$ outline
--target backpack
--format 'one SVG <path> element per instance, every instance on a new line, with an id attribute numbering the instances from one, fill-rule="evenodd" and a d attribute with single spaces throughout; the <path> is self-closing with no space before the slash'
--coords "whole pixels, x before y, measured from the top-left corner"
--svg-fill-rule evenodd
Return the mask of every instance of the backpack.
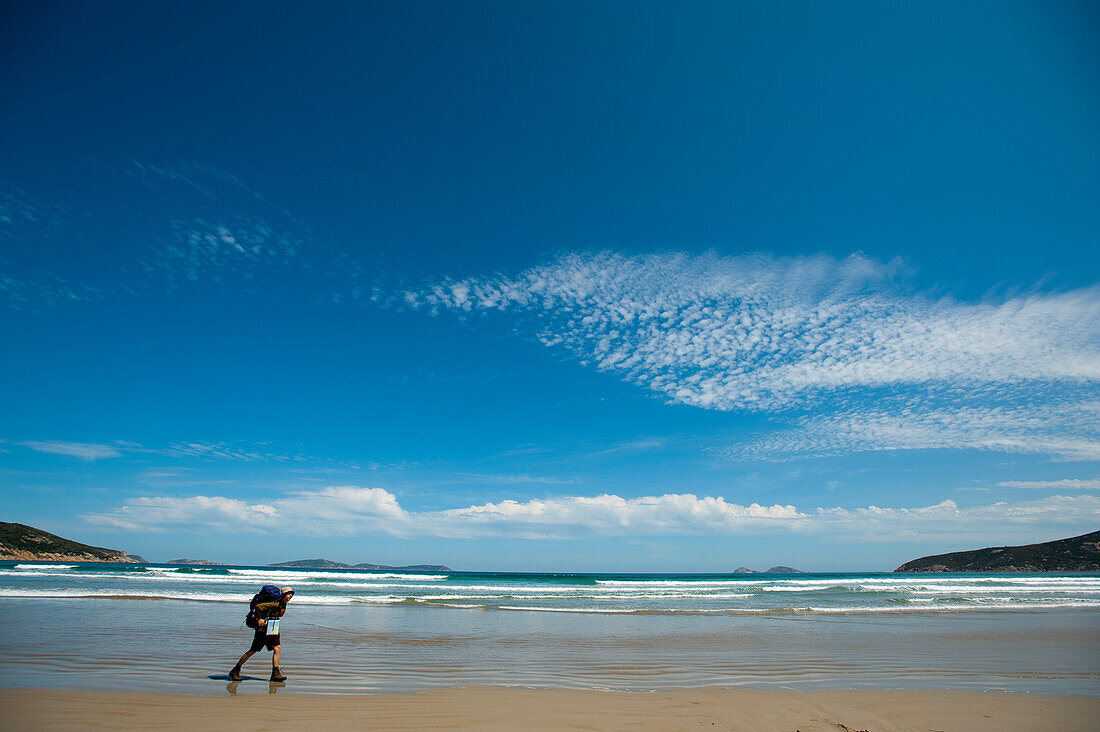
<path id="1" fill-rule="evenodd" d="M 246 616 L 245 623 L 248 628 L 258 629 L 259 625 L 255 614 L 257 606 L 262 603 L 271 602 L 279 600 L 281 596 L 281 591 L 277 586 L 271 585 L 264 585 L 258 594 L 254 595 L 250 602 L 250 610 Z"/>

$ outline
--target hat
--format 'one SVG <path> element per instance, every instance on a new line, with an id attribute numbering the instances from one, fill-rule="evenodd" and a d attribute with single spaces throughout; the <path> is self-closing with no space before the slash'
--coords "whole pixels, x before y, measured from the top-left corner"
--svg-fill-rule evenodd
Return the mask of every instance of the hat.
<path id="1" fill-rule="evenodd" d="M 280 593 L 283 596 L 294 593 L 293 589 L 290 587 L 281 588 Z"/>

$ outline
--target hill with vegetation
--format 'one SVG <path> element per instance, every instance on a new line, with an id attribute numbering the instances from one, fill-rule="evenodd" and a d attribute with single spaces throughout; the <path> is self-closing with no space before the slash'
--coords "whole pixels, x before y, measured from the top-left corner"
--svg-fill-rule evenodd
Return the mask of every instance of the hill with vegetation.
<path id="1" fill-rule="evenodd" d="M 308 569 L 347 569 L 424 572 L 449 572 L 454 570 L 442 565 L 418 565 L 394 566 L 364 563 L 353 565 L 325 559 L 304 559 L 270 564 L 265 566 L 272 567 Z"/>
<path id="2" fill-rule="evenodd" d="M 350 569 L 351 565 L 330 560 L 318 558 L 319 559 L 311 559 L 297 560 L 268 564 L 267 567 L 290 568 L 317 569 Z"/>
<path id="3" fill-rule="evenodd" d="M 729 574 L 802 574 L 806 572 L 791 567 L 778 565 L 763 571 L 763 572 L 751 569 L 744 566 L 738 567 Z"/>
<path id="4" fill-rule="evenodd" d="M 143 558 L 128 555 L 123 551 L 92 546 L 69 540 L 30 526 L 14 523 L 0 522 L 0 560 L 74 562 L 100 562 L 139 563 L 144 562 Z"/>
<path id="5" fill-rule="evenodd" d="M 1080 536 L 1048 542 L 1019 546 L 1003 546 L 928 556 L 910 561 L 897 568 L 895 572 L 951 572 L 955 571 L 976 572 L 1044 572 L 1067 571 L 1100 571 L 1100 530 Z"/>

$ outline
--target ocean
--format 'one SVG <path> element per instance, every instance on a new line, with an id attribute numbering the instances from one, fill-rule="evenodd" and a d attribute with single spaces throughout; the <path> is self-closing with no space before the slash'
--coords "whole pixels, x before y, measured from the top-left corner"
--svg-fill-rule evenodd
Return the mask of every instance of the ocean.
<path id="1" fill-rule="evenodd" d="M 391 605 L 500 611 L 631 614 L 708 614 L 821 615 L 914 612 L 922 613 L 1071 608 L 1100 609 L 1100 573 L 1078 574 L 959 573 L 945 574 L 843 573 L 831 574 L 757 574 L 735 575 L 491 573 L 457 572 L 437 573 L 232 567 L 186 567 L 166 565 L 17 563 L 0 562 L 0 597 L 49 598 L 169 599 L 202 602 L 246 603 L 261 584 L 292 585 L 296 590 L 295 605 Z"/>
<path id="2" fill-rule="evenodd" d="M 268 568 L 2 562 L 0 566 L 0 685 L 72 688 L 128 688 L 225 694 L 231 686 L 218 679 L 252 639 L 243 621 L 248 601 L 262 584 L 291 585 L 297 592 L 283 621 L 284 664 L 296 692 L 405 691 L 446 686 L 482 684 L 645 691 L 682 686 L 742 686 L 776 688 L 952 688 L 1100 695 L 1100 574 L 902 574 L 882 573 L 707 575 L 658 574 L 436 573 Z M 266 676 L 267 662 L 255 657 L 245 671 Z"/>

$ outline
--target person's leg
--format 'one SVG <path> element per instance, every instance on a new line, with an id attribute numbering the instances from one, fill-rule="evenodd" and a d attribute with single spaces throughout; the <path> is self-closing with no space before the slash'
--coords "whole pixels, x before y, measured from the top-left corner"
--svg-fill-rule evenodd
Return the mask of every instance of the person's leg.
<path id="1" fill-rule="evenodd" d="M 281 682 L 286 680 L 288 678 L 279 670 L 279 665 L 281 653 L 281 644 L 273 646 L 272 673 L 270 680 L 273 682 Z"/>
<path id="2" fill-rule="evenodd" d="M 240 672 L 243 665 L 258 650 L 256 640 L 255 638 L 249 650 L 242 655 L 235 666 L 229 671 L 230 680 L 237 681 L 241 680 Z M 263 646 L 261 641 L 260 650 Z"/>

